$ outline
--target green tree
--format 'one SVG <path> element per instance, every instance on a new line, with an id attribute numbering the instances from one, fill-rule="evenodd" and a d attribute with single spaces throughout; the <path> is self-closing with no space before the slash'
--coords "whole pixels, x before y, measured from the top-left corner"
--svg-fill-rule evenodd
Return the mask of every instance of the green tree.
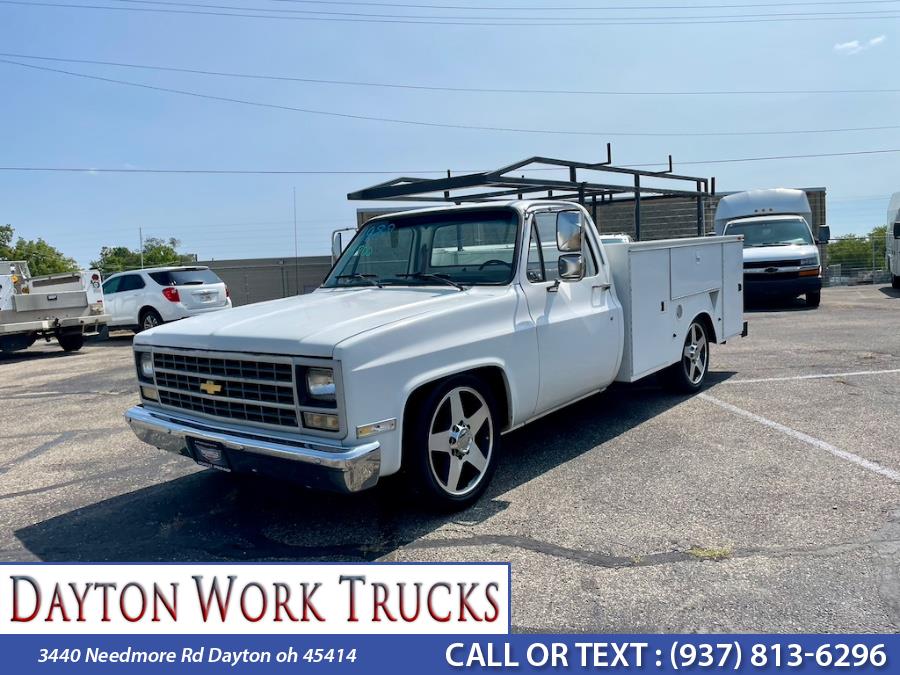
<path id="1" fill-rule="evenodd" d="M 143 267 L 149 267 L 170 266 L 190 264 L 196 261 L 196 255 L 177 252 L 181 242 L 173 237 L 167 240 L 159 238 L 149 238 L 144 241 L 143 250 Z M 91 262 L 91 267 L 100 269 L 104 274 L 108 274 L 141 267 L 141 251 L 121 246 L 115 247 L 105 247 L 101 249 L 99 259 Z"/>
<path id="2" fill-rule="evenodd" d="M 835 265 L 840 264 L 845 270 L 860 269 L 872 270 L 873 261 L 876 269 L 884 266 L 886 248 L 886 225 L 873 228 L 868 237 L 856 235 L 849 235 L 833 241 L 828 244 L 828 265 Z"/>
<path id="3" fill-rule="evenodd" d="M 34 240 L 26 240 L 20 236 L 13 244 L 14 228 L 8 224 L 0 227 L 0 259 L 13 260 L 22 260 L 28 263 L 30 273 L 34 276 L 74 271 L 78 270 L 78 265 L 74 259 L 67 257 L 60 251 L 41 238 Z"/>
<path id="4" fill-rule="evenodd" d="M 7 224 L 7 225 L 0 226 L 0 259 L 8 260 L 10 258 L 12 242 L 14 231 L 11 225 Z"/>

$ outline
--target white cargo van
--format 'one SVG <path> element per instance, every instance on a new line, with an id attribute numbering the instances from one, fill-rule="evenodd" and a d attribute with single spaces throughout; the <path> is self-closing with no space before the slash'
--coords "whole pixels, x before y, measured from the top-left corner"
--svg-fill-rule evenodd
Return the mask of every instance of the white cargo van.
<path id="1" fill-rule="evenodd" d="M 801 190 L 778 188 L 742 192 L 723 197 L 716 210 L 715 229 L 717 235 L 742 235 L 744 239 L 744 281 L 748 299 L 763 297 L 778 297 L 787 298 L 805 295 L 807 306 L 816 307 L 820 304 L 822 281 L 821 261 L 812 228 L 812 213 L 806 194 Z M 820 243 L 828 242 L 828 228 L 821 228 L 819 235 Z"/>
<path id="2" fill-rule="evenodd" d="M 886 246 L 887 264 L 891 274 L 892 287 L 896 289 L 900 289 L 900 191 L 893 195 L 889 206 L 887 218 Z"/>

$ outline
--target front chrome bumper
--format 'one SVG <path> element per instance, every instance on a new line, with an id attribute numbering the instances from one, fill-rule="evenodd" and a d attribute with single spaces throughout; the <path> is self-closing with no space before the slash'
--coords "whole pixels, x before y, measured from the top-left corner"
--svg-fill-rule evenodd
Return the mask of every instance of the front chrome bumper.
<path id="1" fill-rule="evenodd" d="M 258 434 L 219 429 L 209 422 L 202 422 L 161 411 L 152 410 L 140 405 L 126 411 L 125 418 L 139 439 L 158 448 L 194 459 L 189 439 L 221 444 L 226 454 L 231 469 L 241 472 L 262 473 L 293 480 L 309 487 L 349 492 L 356 492 L 373 487 L 378 481 L 381 461 L 380 442 L 372 441 L 361 445 L 348 447 L 314 438 L 298 436 L 290 441 Z"/>

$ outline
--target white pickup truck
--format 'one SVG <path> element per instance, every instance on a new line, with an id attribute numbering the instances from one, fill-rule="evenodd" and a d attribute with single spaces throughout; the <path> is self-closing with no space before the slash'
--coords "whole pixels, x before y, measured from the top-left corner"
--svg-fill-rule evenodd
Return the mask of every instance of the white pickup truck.
<path id="1" fill-rule="evenodd" d="M 26 261 L 0 261 L 0 352 L 10 352 L 28 348 L 40 337 L 47 339 L 55 338 L 62 349 L 68 352 L 79 350 L 83 345 L 85 332 L 96 332 L 110 318 L 104 311 L 101 277 L 97 270 L 85 270 L 32 277 Z"/>
<path id="2" fill-rule="evenodd" d="M 607 388 L 613 381 L 632 382 L 659 371 L 669 386 L 687 394 L 702 388 L 710 365 L 710 345 L 744 334 L 741 236 L 725 236 L 604 245 L 587 209 L 571 201 L 519 200 L 475 206 L 445 206 L 378 217 L 364 226 L 342 254 L 321 288 L 311 294 L 247 306 L 154 328 L 136 336 L 133 346 L 142 402 L 125 415 L 139 439 L 218 469 L 269 473 L 310 486 L 356 491 L 372 487 L 383 477 L 404 471 L 411 486 L 434 504 L 457 509 L 475 501 L 487 487 L 501 449 L 502 435 L 554 410 Z"/>

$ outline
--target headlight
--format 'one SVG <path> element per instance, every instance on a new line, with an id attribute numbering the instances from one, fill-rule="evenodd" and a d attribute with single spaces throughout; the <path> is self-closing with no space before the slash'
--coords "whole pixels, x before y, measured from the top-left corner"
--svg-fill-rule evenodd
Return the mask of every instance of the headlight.
<path id="1" fill-rule="evenodd" d="M 154 376 L 154 371 L 152 354 L 148 352 L 143 352 L 140 357 L 140 373 L 145 379 L 153 381 Z"/>
<path id="2" fill-rule="evenodd" d="M 804 258 L 799 261 L 799 266 L 804 267 L 810 267 L 819 265 L 819 259 L 817 255 L 812 257 Z"/>
<path id="3" fill-rule="evenodd" d="M 307 370 L 306 379 L 307 392 L 310 398 L 319 400 L 332 402 L 336 401 L 336 390 L 333 371 L 332 369 L 318 368 L 311 368 Z"/>

